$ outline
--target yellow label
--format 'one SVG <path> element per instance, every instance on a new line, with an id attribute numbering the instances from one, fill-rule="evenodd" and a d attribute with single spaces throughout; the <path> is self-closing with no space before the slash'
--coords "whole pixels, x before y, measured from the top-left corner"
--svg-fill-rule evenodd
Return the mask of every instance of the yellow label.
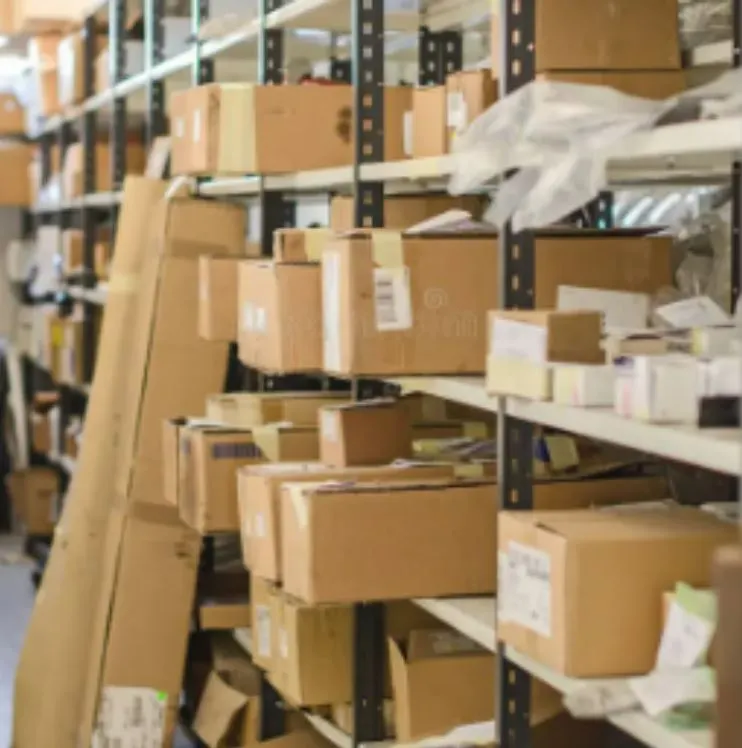
<path id="1" fill-rule="evenodd" d="M 403 242 L 401 233 L 393 231 L 376 230 L 371 233 L 373 261 L 378 267 L 387 268 L 400 268 L 404 266 L 404 261 Z"/>

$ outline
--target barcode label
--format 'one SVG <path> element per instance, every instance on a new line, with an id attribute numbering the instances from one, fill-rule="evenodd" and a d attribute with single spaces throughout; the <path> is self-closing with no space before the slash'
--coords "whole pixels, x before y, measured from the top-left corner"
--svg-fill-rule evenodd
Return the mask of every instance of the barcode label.
<path id="1" fill-rule="evenodd" d="M 271 639 L 272 633 L 270 609 L 266 606 L 255 606 L 255 615 L 257 626 L 257 634 L 258 656 L 266 658 L 271 656 Z"/>
<path id="2" fill-rule="evenodd" d="M 376 323 L 377 331 L 397 331 L 410 329 L 412 325 L 411 298 L 410 290 L 409 271 L 405 266 L 397 268 L 375 268 L 374 273 L 374 296 Z"/>
<path id="3" fill-rule="evenodd" d="M 167 695 L 154 689 L 108 686 L 103 689 L 92 741 L 93 748 L 161 748 L 164 736 Z"/>

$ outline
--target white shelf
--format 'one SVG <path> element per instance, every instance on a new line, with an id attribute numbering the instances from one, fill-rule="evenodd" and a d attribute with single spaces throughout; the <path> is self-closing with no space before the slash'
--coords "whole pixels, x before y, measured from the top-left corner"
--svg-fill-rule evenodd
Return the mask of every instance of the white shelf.
<path id="1" fill-rule="evenodd" d="M 713 735 L 710 730 L 687 731 L 679 732 L 671 730 L 639 710 L 635 710 L 607 719 L 615 726 L 651 748 L 713 748 Z M 511 647 L 507 647 L 506 654 L 509 660 L 535 677 L 551 686 L 556 690 L 565 695 L 573 692 L 591 682 L 566 677 L 522 654 Z"/>
<path id="2" fill-rule="evenodd" d="M 384 379 L 389 383 L 400 387 L 404 393 L 424 393 L 444 399 L 495 413 L 499 412 L 499 399 L 486 394 L 485 381 L 483 377 L 400 377 Z"/>
<path id="3" fill-rule="evenodd" d="M 538 402 L 507 398 L 507 413 L 514 417 L 655 455 L 731 475 L 740 475 L 742 471 L 742 440 L 737 429 L 699 429 L 691 427 L 654 425 L 618 416 L 609 409 L 593 409 L 562 406 L 547 402 Z"/>
<path id="4" fill-rule="evenodd" d="M 494 597 L 489 596 L 475 597 L 433 599 L 418 599 L 414 601 L 417 605 L 454 629 L 460 632 L 486 649 L 493 652 L 497 650 L 496 627 L 496 602 Z"/>

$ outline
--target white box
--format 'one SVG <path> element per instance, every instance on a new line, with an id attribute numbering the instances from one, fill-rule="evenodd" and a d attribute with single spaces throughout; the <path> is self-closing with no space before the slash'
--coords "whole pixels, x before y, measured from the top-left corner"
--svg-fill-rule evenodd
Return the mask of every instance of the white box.
<path id="1" fill-rule="evenodd" d="M 699 356 L 724 356 L 735 352 L 738 340 L 742 338 L 742 332 L 737 326 L 720 326 L 716 327 L 695 328 L 692 332 L 692 354 Z"/>
<path id="2" fill-rule="evenodd" d="M 605 365 L 555 365 L 553 372 L 553 401 L 558 404 L 582 407 L 613 407 L 616 375 L 614 366 L 610 364 Z"/>
<path id="3" fill-rule="evenodd" d="M 706 361 L 698 362 L 698 397 L 742 397 L 742 358 L 738 356 L 725 356 Z"/>
<path id="4" fill-rule="evenodd" d="M 650 297 L 646 294 L 596 289 L 562 285 L 558 289 L 557 309 L 564 311 L 581 311 L 590 310 L 599 312 L 603 314 L 604 329 L 625 329 L 632 330 L 645 328 L 647 324 L 650 310 Z"/>
<path id="5" fill-rule="evenodd" d="M 674 424 L 698 424 L 698 361 L 692 357 L 680 355 L 638 357 L 634 358 L 633 382 L 632 415 L 635 419 L 651 423 Z"/>

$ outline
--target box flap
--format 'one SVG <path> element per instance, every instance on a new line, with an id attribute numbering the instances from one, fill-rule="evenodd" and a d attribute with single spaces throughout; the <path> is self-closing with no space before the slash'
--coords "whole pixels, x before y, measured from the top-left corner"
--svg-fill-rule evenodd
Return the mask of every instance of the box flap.
<path id="1" fill-rule="evenodd" d="M 211 748 L 223 748 L 223 742 L 227 737 L 237 716 L 247 703 L 248 697 L 227 684 L 218 673 L 212 672 L 209 677 L 199 705 L 194 722 L 194 732 Z"/>

